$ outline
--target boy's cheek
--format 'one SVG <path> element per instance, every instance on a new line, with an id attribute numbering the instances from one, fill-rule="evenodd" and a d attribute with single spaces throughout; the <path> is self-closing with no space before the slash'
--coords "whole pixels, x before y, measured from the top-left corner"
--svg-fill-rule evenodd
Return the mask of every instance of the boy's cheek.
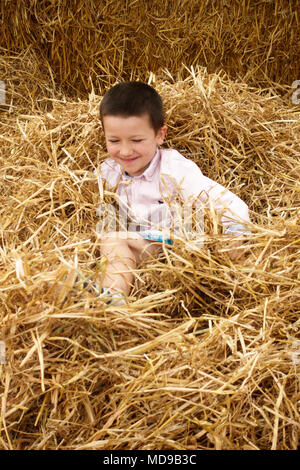
<path id="1" fill-rule="evenodd" d="M 114 155 L 116 152 L 116 151 L 115 147 L 109 144 L 106 145 L 107 151 L 110 155 Z"/>

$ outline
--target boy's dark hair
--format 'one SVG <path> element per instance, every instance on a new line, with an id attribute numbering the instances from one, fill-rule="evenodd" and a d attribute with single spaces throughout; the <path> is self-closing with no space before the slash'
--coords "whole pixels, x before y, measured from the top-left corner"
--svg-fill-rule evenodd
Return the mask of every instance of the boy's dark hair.
<path id="1" fill-rule="evenodd" d="M 133 81 L 119 83 L 109 89 L 105 94 L 100 104 L 100 118 L 103 123 L 103 117 L 108 115 L 125 117 L 136 116 L 140 116 L 146 114 L 149 116 L 150 121 L 155 133 L 164 125 L 164 114 L 162 100 L 159 94 L 151 86 L 141 82 Z"/>

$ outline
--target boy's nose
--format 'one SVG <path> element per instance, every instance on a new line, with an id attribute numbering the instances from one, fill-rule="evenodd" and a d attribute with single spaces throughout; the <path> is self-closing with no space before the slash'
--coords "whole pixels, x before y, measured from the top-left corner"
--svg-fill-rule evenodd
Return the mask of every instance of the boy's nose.
<path id="1" fill-rule="evenodd" d="M 123 144 L 120 149 L 120 153 L 119 151 L 121 157 L 128 157 L 130 156 L 132 152 L 130 146 L 126 144 Z"/>

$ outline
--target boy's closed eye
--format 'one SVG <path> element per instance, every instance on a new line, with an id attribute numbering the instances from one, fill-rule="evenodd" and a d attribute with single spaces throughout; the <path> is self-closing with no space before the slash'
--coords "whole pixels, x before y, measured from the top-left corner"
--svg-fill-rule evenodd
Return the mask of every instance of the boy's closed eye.
<path id="1" fill-rule="evenodd" d="M 117 143 L 120 141 L 116 139 L 108 139 L 108 142 L 111 143 Z M 132 139 L 132 142 L 137 143 L 139 143 L 143 141 L 143 139 Z"/>

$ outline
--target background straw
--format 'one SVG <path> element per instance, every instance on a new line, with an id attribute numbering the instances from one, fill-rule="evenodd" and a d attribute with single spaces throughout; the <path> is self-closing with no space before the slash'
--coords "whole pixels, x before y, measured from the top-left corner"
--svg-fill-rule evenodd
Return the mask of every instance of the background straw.
<path id="1" fill-rule="evenodd" d="M 6 83 L 7 107 L 1 112 L 0 135 L 0 340 L 5 342 L 5 364 L 0 363 L 0 449 L 141 449 L 236 449 L 295 450 L 299 447 L 300 281 L 299 159 L 300 109 L 290 85 L 299 78 L 299 17 L 295 2 L 235 2 L 213 1 L 149 2 L 63 1 L 51 2 L 30 0 L 1 3 L 1 34 L 0 79 Z M 129 305 L 110 308 L 84 291 L 81 283 L 75 294 L 71 292 L 75 278 L 95 280 L 105 269 L 105 261 L 99 257 L 96 232 L 96 209 L 100 201 L 114 203 L 114 194 L 101 185 L 94 172 L 106 155 L 98 114 L 100 102 L 107 85 L 130 78 L 147 80 L 160 92 L 165 104 L 168 129 L 166 147 L 173 147 L 198 164 L 204 173 L 233 191 L 249 204 L 252 234 L 247 238 L 245 260 L 230 261 L 227 240 L 213 214 L 205 214 L 206 238 L 201 250 L 190 247 L 183 239 L 139 268 Z"/>

